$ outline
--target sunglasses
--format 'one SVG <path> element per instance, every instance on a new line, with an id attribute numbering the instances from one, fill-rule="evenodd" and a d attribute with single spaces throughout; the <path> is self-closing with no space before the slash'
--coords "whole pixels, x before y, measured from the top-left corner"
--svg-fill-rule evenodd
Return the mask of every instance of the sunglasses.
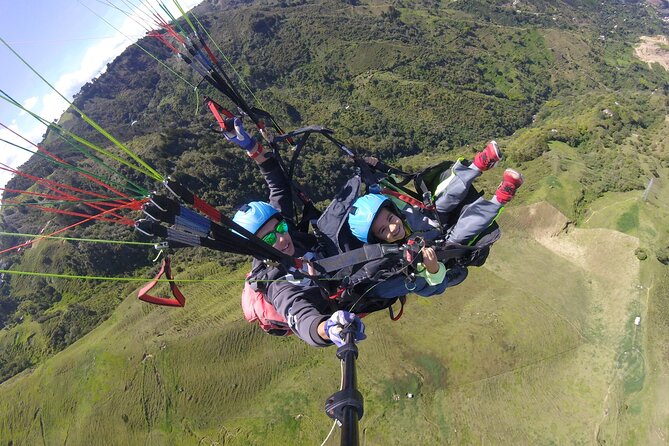
<path id="1" fill-rule="evenodd" d="M 268 233 L 262 237 L 262 241 L 272 246 L 276 243 L 277 239 L 277 234 L 283 234 L 287 233 L 288 229 L 288 225 L 285 220 L 281 220 L 272 231 Z"/>

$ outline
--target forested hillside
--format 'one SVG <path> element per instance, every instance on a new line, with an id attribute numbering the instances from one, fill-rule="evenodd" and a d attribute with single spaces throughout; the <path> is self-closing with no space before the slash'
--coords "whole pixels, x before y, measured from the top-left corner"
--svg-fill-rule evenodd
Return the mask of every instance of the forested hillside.
<path id="1" fill-rule="evenodd" d="M 317 123 L 335 130 L 335 135 L 361 154 L 372 154 L 406 169 L 420 169 L 436 160 L 471 155 L 494 137 L 506 152 L 505 165 L 525 172 L 526 181 L 516 203 L 523 206 L 545 201 L 566 217 L 568 227 L 608 228 L 640 239 L 636 259 L 647 258 L 665 278 L 657 281 L 655 290 L 666 287 L 669 258 L 669 227 L 659 223 L 667 214 L 661 203 L 669 180 L 668 118 L 669 74 L 658 64 L 649 65 L 636 58 L 633 51 L 641 36 L 668 35 L 661 5 L 638 1 L 529 1 L 233 0 L 208 0 L 193 10 L 244 82 L 239 87 L 255 105 L 272 113 L 286 130 Z M 155 38 L 145 37 L 118 57 L 100 77 L 83 86 L 73 103 L 160 172 L 174 177 L 228 215 L 245 201 L 265 198 L 267 193 L 252 161 L 210 128 L 216 122 L 201 102 L 207 94 L 229 107 L 233 107 Z M 118 285 L 99 281 L 73 281 L 6 274 L 0 283 L 0 382 L 36 367 L 59 352 L 72 355 L 75 342 L 115 314 L 107 324 L 118 324 L 119 311 L 130 311 L 137 319 L 150 310 L 119 306 L 137 287 L 137 282 Z M 152 248 L 43 239 L 31 248 L 0 256 L 0 269 L 94 276 L 149 277 L 154 273 Z M 314 201 L 324 204 L 351 173 L 351 165 L 325 141 L 314 140 L 301 156 L 296 175 Z M 174 254 L 176 271 L 194 279 L 245 268 L 247 259 L 202 249 L 185 249 Z M 73 217 L 40 212 L 20 205 L 4 206 L 0 214 L 0 231 L 35 234 L 47 228 L 60 228 L 77 220 Z M 67 184 L 82 185 L 76 171 L 60 168 L 35 155 L 21 168 L 27 173 Z M 77 227 L 67 234 L 72 237 L 141 240 L 127 227 L 97 222 Z M 61 158 L 97 173 L 103 170 L 49 130 L 42 144 Z M 107 141 L 70 109 L 57 121 L 64 129 L 112 150 Z M 122 166 L 115 166 L 129 180 L 151 191 L 162 187 Z M 648 199 L 629 208 L 618 208 L 618 199 L 640 196 L 652 178 L 655 182 Z M 35 185 L 25 177 L 15 177 L 6 188 L 26 191 Z M 2 198 L 37 203 L 40 199 L 6 191 Z M 479 183 L 483 192 L 492 192 L 500 179 L 496 175 Z M 1 246 L 14 246 L 24 239 L 0 235 Z M 437 389 L 447 378 L 436 372 L 429 384 Z M 516 215 L 511 234 L 521 225 L 533 226 Z M 426 356 L 419 360 L 428 371 L 434 358 Z M 229 324 L 238 321 L 227 313 L 219 316 Z M 13 428 L 0 424 L 0 439 Z M 233 325 L 246 337 L 250 327 Z M 537 435 L 510 439 L 547 439 Z M 192 323 L 200 328 L 202 321 L 195 315 Z M 627 239 L 619 246 L 630 247 L 634 244 Z M 545 264 L 563 265 L 553 258 Z M 291 427 L 281 432 L 290 439 Z M 584 288 L 589 279 L 578 276 Z M 668 339 L 654 338 L 658 346 Z M 236 331 L 222 340 L 235 339 Z M 207 294 L 207 305 L 215 306 Z"/>

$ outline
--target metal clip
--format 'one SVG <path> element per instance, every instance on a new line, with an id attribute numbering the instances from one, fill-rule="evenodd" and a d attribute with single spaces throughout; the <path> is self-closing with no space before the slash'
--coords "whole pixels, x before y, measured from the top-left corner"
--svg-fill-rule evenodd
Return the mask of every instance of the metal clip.
<path id="1" fill-rule="evenodd" d="M 150 232 L 149 233 L 147 228 L 142 229 L 144 228 L 141 227 L 147 224 L 148 220 L 137 220 L 134 226 L 137 231 L 147 236 L 151 237 L 155 237 L 155 233 Z"/>
<path id="2" fill-rule="evenodd" d="M 164 242 L 157 243 L 154 245 L 154 249 L 158 250 L 162 250 L 169 249 L 170 247 L 169 243 L 166 241 L 162 241 Z"/>
<path id="3" fill-rule="evenodd" d="M 166 189 L 174 196 L 179 199 L 182 199 L 182 196 L 176 191 L 170 187 L 170 182 L 175 183 L 173 184 L 177 187 L 181 187 L 181 185 L 176 181 L 170 177 L 167 178 L 167 179 L 163 181 L 163 184 Z"/>
<path id="4" fill-rule="evenodd" d="M 410 292 L 414 291 L 415 290 L 417 286 L 414 279 L 413 274 L 411 275 L 406 277 L 404 281 L 405 288 Z M 411 287 L 408 285 L 412 285 Z"/>
<path id="5" fill-rule="evenodd" d="M 160 220 L 148 212 L 146 208 L 146 204 L 145 204 L 142 209 L 143 214 L 153 221 L 156 222 L 160 222 Z"/>
<path id="6" fill-rule="evenodd" d="M 263 264 L 264 263 L 268 266 L 272 267 L 276 267 L 280 266 L 280 263 L 275 261 L 269 260 L 263 260 Z"/>
<path id="7" fill-rule="evenodd" d="M 167 257 L 169 253 L 170 247 L 168 242 L 167 241 L 163 241 L 154 245 L 154 248 L 158 250 L 158 254 L 156 256 L 153 260 L 153 263 L 155 263 L 163 256 Z"/>
<path id="8" fill-rule="evenodd" d="M 431 206 L 434 204 L 432 198 L 431 192 L 427 191 L 423 193 L 423 204 L 429 207 L 430 206 Z"/>
<path id="9" fill-rule="evenodd" d="M 149 199 L 152 204 L 156 206 L 159 210 L 163 212 L 167 212 L 167 209 L 157 203 L 163 197 L 157 194 L 157 192 L 153 192 L 150 197 Z"/>

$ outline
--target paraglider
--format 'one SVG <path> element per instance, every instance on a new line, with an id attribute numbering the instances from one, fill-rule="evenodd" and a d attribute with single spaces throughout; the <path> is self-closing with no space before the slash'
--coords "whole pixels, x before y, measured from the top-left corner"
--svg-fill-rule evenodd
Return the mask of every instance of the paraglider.
<path id="1" fill-rule="evenodd" d="M 148 33 L 159 40 L 238 108 L 234 114 L 209 97 L 204 101 L 227 140 L 240 146 L 259 166 L 271 188 L 270 202 L 249 202 L 230 218 L 175 179 L 159 172 L 70 102 L 71 109 L 125 156 L 121 157 L 50 122 L 46 128 L 77 145 L 88 158 L 108 157 L 157 184 L 155 192 L 115 171 L 104 178 L 71 164 L 36 145 L 36 149 L 62 167 L 71 168 L 107 193 L 103 193 L 65 185 L 33 176 L 25 176 L 51 192 L 16 191 L 40 198 L 34 208 L 84 219 L 42 237 L 50 237 L 92 220 L 117 223 L 133 227 L 140 233 L 158 240 L 156 247 L 165 253 L 158 276 L 138 292 L 139 299 L 154 304 L 183 307 L 187 300 L 175 283 L 169 251 L 186 247 L 205 247 L 223 252 L 250 255 L 256 260 L 246 285 L 251 286 L 249 320 L 257 320 L 268 333 L 285 335 L 291 332 L 314 346 L 338 345 L 340 358 L 351 364 L 358 353 L 354 343 L 367 337 L 359 315 L 388 308 L 393 319 L 401 317 L 406 294 L 418 290 L 416 284 L 422 280 L 431 285 L 455 285 L 465 279 L 467 265 L 480 265 L 499 232 L 493 217 L 483 227 L 491 236 L 487 238 L 449 240 L 448 225 L 439 217 L 438 188 L 444 179 L 439 176 L 453 166 L 441 164 L 416 175 L 364 159 L 335 137 L 332 130 L 315 125 L 285 133 L 270 114 L 247 103 L 207 44 L 204 27 L 184 14 L 189 33 L 156 15 L 156 20 L 163 30 Z M 311 136 L 321 136 L 335 145 L 356 167 L 356 174 L 329 207 L 321 212 L 294 179 L 295 163 Z M 385 240 L 373 228 L 377 215 L 387 210 L 394 198 L 415 213 L 436 215 L 427 229 L 395 221 Z M 349 426 L 362 416 L 362 397 L 330 400 L 327 413 Z M 44 200 L 79 202 L 88 211 L 77 212 L 44 206 Z M 173 297 L 162 297 L 148 294 L 165 275 Z M 242 118 L 252 120 L 265 142 L 257 142 L 243 127 Z M 395 279 L 391 295 L 373 294 Z M 466 203 L 450 212 L 453 222 L 459 221 Z M 262 319 L 257 316 L 269 307 L 279 315 Z M 143 211 L 146 218 L 130 218 L 125 211 Z M 283 161 L 284 146 L 291 146 L 292 156 L 288 162 Z M 391 306 L 399 300 L 403 307 L 396 318 Z M 485 149 L 488 157 L 500 159 L 493 146 Z M 377 198 L 365 215 L 364 201 Z M 18 107 L 22 107 L 3 91 L 3 99 Z M 522 181 L 519 176 L 510 191 L 511 197 Z M 467 188 L 462 196 L 473 197 L 477 191 Z M 385 194 L 363 194 L 363 188 Z M 349 372 L 355 389 L 354 368 Z M 10 249 L 29 246 L 34 240 Z M 423 229 L 435 232 L 427 238 Z M 436 295 L 446 287 L 429 291 Z M 294 241 L 304 239 L 303 247 Z M 28 174 L 12 170 L 17 176 Z M 132 128 L 139 120 L 129 122 Z"/>

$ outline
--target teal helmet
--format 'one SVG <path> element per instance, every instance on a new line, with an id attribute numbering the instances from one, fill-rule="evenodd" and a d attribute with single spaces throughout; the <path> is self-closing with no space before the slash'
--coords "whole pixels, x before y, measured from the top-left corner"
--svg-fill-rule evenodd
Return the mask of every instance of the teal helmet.
<path id="1" fill-rule="evenodd" d="M 273 217 L 280 213 L 268 203 L 256 201 L 244 205 L 237 211 L 233 218 L 233 221 L 241 226 L 245 229 L 254 234 L 268 221 Z"/>
<path id="2" fill-rule="evenodd" d="M 348 221 L 352 234 L 358 239 L 364 243 L 370 243 L 375 240 L 371 232 L 372 223 L 377 214 L 382 207 L 392 205 L 392 201 L 387 197 L 381 194 L 367 194 L 356 199 L 348 216 Z"/>

